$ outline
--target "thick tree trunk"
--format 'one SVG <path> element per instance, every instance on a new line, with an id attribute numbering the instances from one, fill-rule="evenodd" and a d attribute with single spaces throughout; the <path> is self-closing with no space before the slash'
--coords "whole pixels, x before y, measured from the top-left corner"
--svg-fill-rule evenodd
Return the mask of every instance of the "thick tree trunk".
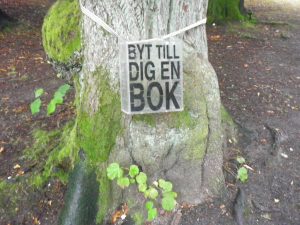
<path id="1" fill-rule="evenodd" d="M 240 0 L 239 3 L 239 8 L 240 12 L 244 15 L 246 14 L 246 10 L 244 0 Z"/>
<path id="2" fill-rule="evenodd" d="M 127 202 L 134 213 L 141 209 L 140 205 L 142 201 L 133 189 L 123 192 L 108 181 L 105 176 L 105 169 L 108 162 L 117 162 L 124 166 L 128 166 L 133 163 L 138 165 L 148 174 L 150 183 L 159 178 L 164 178 L 173 182 L 174 189 L 179 195 L 178 201 L 182 203 L 197 204 L 202 202 L 206 197 L 217 194 L 223 186 L 222 161 L 222 134 L 220 112 L 220 100 L 218 83 L 216 75 L 208 60 L 205 24 L 176 37 L 183 41 L 184 49 L 184 112 L 166 113 L 138 116 L 129 116 L 121 112 L 119 89 L 119 50 L 118 39 L 113 35 L 108 33 L 88 17 L 84 16 L 83 21 L 84 63 L 78 87 L 78 104 L 77 131 L 78 145 L 85 150 L 88 159 L 97 166 L 100 183 L 100 212 L 98 216 L 98 222 L 111 210 L 122 202 Z M 206 17 L 207 0 L 141 0 L 109 0 L 105 1 L 87 0 L 82 3 L 106 22 L 126 39 L 133 41 L 147 38 L 158 37 L 180 29 Z"/>

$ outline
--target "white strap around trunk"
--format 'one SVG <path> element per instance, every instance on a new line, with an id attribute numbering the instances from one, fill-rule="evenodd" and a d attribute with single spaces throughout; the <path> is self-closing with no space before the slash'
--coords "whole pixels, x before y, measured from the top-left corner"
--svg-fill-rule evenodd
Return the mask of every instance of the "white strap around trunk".
<path id="1" fill-rule="evenodd" d="M 108 32 L 115 35 L 117 37 L 121 39 L 125 39 L 120 35 L 112 28 L 100 18 L 92 12 L 83 6 L 81 0 L 79 0 L 79 2 L 82 13 L 89 17 L 89 18 L 95 22 Z M 127 43 L 141 43 L 154 41 L 166 39 L 170 38 L 189 30 L 201 25 L 206 24 L 207 20 L 208 19 L 204 18 L 190 25 L 179 30 L 168 34 L 161 37 L 149 39 L 142 40 L 130 42 Z"/>

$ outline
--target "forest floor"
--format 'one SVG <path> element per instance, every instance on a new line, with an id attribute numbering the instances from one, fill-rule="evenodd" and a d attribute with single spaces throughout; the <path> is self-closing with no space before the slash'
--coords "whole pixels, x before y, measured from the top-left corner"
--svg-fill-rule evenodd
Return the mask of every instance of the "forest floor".
<path id="1" fill-rule="evenodd" d="M 206 203 L 196 207 L 182 209 L 178 218 L 172 225 L 225 224 L 278 225 L 293 225 L 300 224 L 300 100 L 300 16 L 296 13 L 300 12 L 300 4 L 295 0 L 283 4 L 279 1 L 245 1 L 248 7 L 260 21 L 255 25 L 247 23 L 208 26 L 209 58 L 218 75 L 223 103 L 238 125 L 241 134 L 239 138 L 229 137 L 224 162 L 224 171 L 226 175 L 226 190 L 223 196 L 217 199 L 208 199 Z M 54 92 L 64 81 L 57 78 L 56 73 L 48 63 L 41 42 L 41 26 L 43 17 L 53 0 L 6 1 L 0 0 L 0 8 L 19 21 L 17 25 L 11 25 L 0 32 L 0 180 L 6 182 L 18 182 L 19 178 L 29 176 L 35 169 L 24 155 L 24 150 L 32 145 L 34 131 L 38 129 L 51 130 L 58 128 L 74 117 L 73 93 L 69 94 L 66 103 L 59 107 L 54 116 L 48 117 L 45 109 Z M 0 225 L 35 224 L 55 225 L 62 204 L 66 187 L 57 180 L 52 180 L 40 191 L 24 190 L 22 194 L 23 198 L 16 202 L 15 212 L 8 211 L 3 203 L 11 204 L 11 199 L 0 199 Z M 238 154 L 244 157 L 249 168 L 249 180 L 244 184 L 235 181 L 237 166 L 234 158 Z M 43 103 L 42 112 L 36 116 L 31 116 L 29 104 L 34 100 L 34 91 L 38 88 L 44 88 L 46 93 L 42 98 Z M 239 187 L 243 194 L 236 195 Z"/>

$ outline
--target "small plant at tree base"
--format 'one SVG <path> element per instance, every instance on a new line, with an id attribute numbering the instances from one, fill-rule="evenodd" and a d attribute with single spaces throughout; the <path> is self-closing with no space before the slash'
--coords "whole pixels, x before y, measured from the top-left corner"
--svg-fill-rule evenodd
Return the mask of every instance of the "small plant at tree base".
<path id="1" fill-rule="evenodd" d="M 40 89 L 35 90 L 35 100 L 31 103 L 30 107 L 32 115 L 34 115 L 40 112 L 41 102 L 40 96 L 41 97 L 43 95 L 44 91 L 42 88 L 38 88 Z"/>
<path id="2" fill-rule="evenodd" d="M 71 86 L 68 84 L 63 84 L 65 85 L 61 85 L 55 93 L 54 96 L 50 102 L 47 107 L 47 114 L 49 115 L 53 114 L 56 110 L 56 106 L 64 103 L 64 96 L 66 95 L 69 90 Z M 40 109 L 42 102 L 40 98 L 44 93 L 44 89 L 40 88 L 35 91 L 35 99 L 31 104 L 30 106 L 32 115 L 34 115 L 40 112 Z"/>
<path id="3" fill-rule="evenodd" d="M 244 165 L 246 161 L 243 157 L 239 156 L 238 156 L 236 160 L 237 160 L 237 162 L 241 165 L 237 172 L 237 179 L 238 179 L 243 183 L 245 183 L 248 179 L 248 172 L 247 168 L 244 167 L 243 165 Z"/>
<path id="4" fill-rule="evenodd" d="M 60 86 L 56 92 L 55 92 L 54 96 L 48 105 L 47 110 L 47 114 L 49 115 L 53 114 L 56 110 L 56 106 L 62 104 L 63 104 L 64 100 L 63 99 L 66 94 L 69 90 L 71 85 L 65 84 L 61 86 Z"/>
<path id="5" fill-rule="evenodd" d="M 147 176 L 144 172 L 140 172 L 139 168 L 135 165 L 131 165 L 129 169 L 125 168 L 121 168 L 118 163 L 113 163 L 108 166 L 107 171 L 107 177 L 111 180 L 116 180 L 118 185 L 123 189 L 135 184 L 137 185 L 139 192 L 143 193 L 145 198 L 149 200 L 145 204 L 148 214 L 147 221 L 153 221 L 157 216 L 157 209 L 155 206 L 155 202 L 157 205 L 157 200 L 160 196 L 161 200 L 161 204 L 162 208 L 166 211 L 171 211 L 175 209 L 176 203 L 177 193 L 173 191 L 173 186 L 171 182 L 160 179 L 156 181 L 151 185 L 147 185 Z M 128 171 L 126 173 L 123 171 Z"/>

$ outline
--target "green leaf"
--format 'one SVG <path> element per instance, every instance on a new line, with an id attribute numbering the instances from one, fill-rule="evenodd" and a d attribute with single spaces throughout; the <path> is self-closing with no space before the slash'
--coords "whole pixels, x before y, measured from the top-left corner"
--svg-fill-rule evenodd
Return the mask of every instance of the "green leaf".
<path id="1" fill-rule="evenodd" d="M 145 205 L 146 209 L 149 210 L 153 208 L 154 204 L 152 201 L 147 201 Z"/>
<path id="2" fill-rule="evenodd" d="M 62 93 L 58 91 L 57 90 L 54 94 L 54 98 L 63 97 L 64 97 Z"/>
<path id="3" fill-rule="evenodd" d="M 114 180 L 116 178 L 121 178 L 123 175 L 123 171 L 120 167 L 118 163 L 113 163 L 109 165 L 107 169 L 107 176 L 110 180 Z"/>
<path id="4" fill-rule="evenodd" d="M 148 210 L 148 216 L 147 220 L 149 221 L 153 221 L 157 216 L 157 209 L 156 208 L 152 208 Z"/>
<path id="5" fill-rule="evenodd" d="M 61 85 L 58 89 L 57 92 L 61 93 L 63 97 L 64 96 L 66 95 L 66 94 L 69 90 L 71 86 L 68 84 L 63 84 L 65 85 Z"/>
<path id="6" fill-rule="evenodd" d="M 42 88 L 38 88 L 40 89 L 35 90 L 35 98 L 38 98 L 43 95 L 44 91 Z"/>
<path id="7" fill-rule="evenodd" d="M 242 167 L 240 168 L 239 168 L 237 176 L 237 180 L 238 178 L 240 181 L 244 183 L 245 182 L 248 180 L 248 170 L 246 168 Z"/>
<path id="8" fill-rule="evenodd" d="M 52 99 L 48 105 L 47 108 L 47 114 L 49 115 L 53 114 L 56 110 L 56 102 Z"/>
<path id="9" fill-rule="evenodd" d="M 166 197 L 175 198 L 173 199 L 177 198 L 177 193 L 175 192 L 164 192 L 163 195 L 163 197 Z"/>
<path id="10" fill-rule="evenodd" d="M 132 165 L 130 166 L 129 175 L 132 179 L 133 178 L 139 174 L 139 170 L 138 166 L 134 165 Z"/>
<path id="11" fill-rule="evenodd" d="M 163 180 L 164 179 L 160 179 L 159 182 L 159 187 L 163 189 L 164 192 L 171 192 L 173 188 L 173 186 L 171 182 Z"/>
<path id="12" fill-rule="evenodd" d="M 149 197 L 149 190 L 148 188 L 145 192 L 144 190 L 144 197 L 147 198 Z"/>
<path id="13" fill-rule="evenodd" d="M 174 210 L 176 203 L 175 199 L 169 196 L 167 197 L 163 197 L 162 200 L 162 208 L 166 211 L 170 211 Z"/>
<path id="14" fill-rule="evenodd" d="M 144 193 L 147 189 L 147 185 L 145 184 L 139 184 L 138 187 L 139 192 Z"/>
<path id="15" fill-rule="evenodd" d="M 34 115 L 40 112 L 41 103 L 41 99 L 40 98 L 36 98 L 34 102 L 32 102 L 30 106 L 32 115 Z"/>
<path id="16" fill-rule="evenodd" d="M 130 184 L 129 178 L 125 177 L 122 177 L 117 180 L 117 183 L 123 190 L 126 186 L 127 188 Z"/>
<path id="17" fill-rule="evenodd" d="M 239 155 L 236 159 L 239 164 L 242 164 L 246 162 L 245 158 L 240 156 Z"/>
<path id="18" fill-rule="evenodd" d="M 148 194 L 149 198 L 154 199 L 156 199 L 158 196 L 158 192 L 155 188 L 151 187 L 150 187 L 148 191 Z"/>
<path id="19" fill-rule="evenodd" d="M 146 184 L 147 180 L 147 175 L 145 173 L 141 172 L 142 173 L 138 173 L 140 174 L 136 176 L 136 180 L 138 184 Z"/>
<path id="20" fill-rule="evenodd" d="M 63 96 L 60 92 L 56 92 L 53 99 L 52 100 L 57 104 L 63 104 L 63 100 L 64 102 L 63 97 Z"/>

